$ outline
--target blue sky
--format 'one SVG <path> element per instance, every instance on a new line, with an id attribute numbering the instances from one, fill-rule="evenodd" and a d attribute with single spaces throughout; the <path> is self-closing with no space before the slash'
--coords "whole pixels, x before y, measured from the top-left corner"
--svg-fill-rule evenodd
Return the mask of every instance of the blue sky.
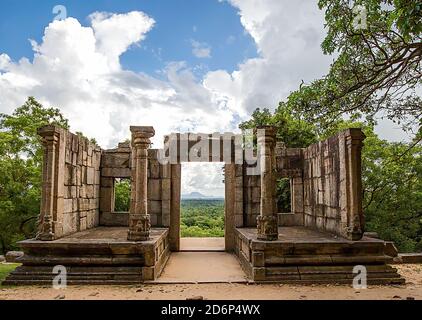
<path id="1" fill-rule="evenodd" d="M 320 45 L 325 36 L 323 12 L 318 9 L 317 0 L 91 0 L 56 1 L 48 0 L 0 0 L 0 112 L 9 113 L 24 103 L 28 96 L 33 96 L 44 105 L 58 107 L 67 119 L 73 132 L 80 131 L 89 137 L 95 138 L 103 148 L 111 148 L 130 137 L 129 125 L 151 125 L 155 127 L 154 148 L 162 146 L 163 136 L 172 132 L 236 132 L 240 122 L 247 120 L 257 107 L 273 109 L 303 82 L 308 83 L 325 75 L 334 58 L 323 55 Z M 192 168 L 186 175 L 185 190 L 220 196 L 224 193 L 219 170 L 209 165 L 203 168 Z M 403 132 L 390 122 L 384 121 L 376 128 L 381 137 L 392 140 L 403 140 Z M 58 5 L 66 7 L 67 19 L 53 21 L 56 14 L 51 11 Z"/>
<path id="2" fill-rule="evenodd" d="M 88 15 L 96 11 L 100 11 L 116 13 L 124 13 L 132 11 L 143 11 L 155 20 L 156 24 L 142 44 L 132 46 L 121 58 L 121 63 L 124 68 L 156 75 L 169 61 L 184 61 L 193 67 L 196 76 L 201 76 L 209 70 L 224 69 L 231 72 L 244 60 L 257 56 L 256 46 L 253 40 L 240 23 L 237 9 L 232 6 L 227 2 L 220 2 L 216 0 L 119 0 L 61 1 L 53 0 L 31 1 L 2 0 L 0 4 L 0 52 L 6 52 L 12 59 L 17 60 L 24 56 L 31 57 L 33 53 L 28 39 L 33 39 L 40 43 L 45 28 L 53 19 L 57 15 L 51 12 L 55 6 L 62 5 L 66 7 L 68 16 L 77 18 L 82 25 L 89 25 Z M 211 58 L 196 58 L 192 52 L 192 44 L 195 41 L 211 48 Z"/>

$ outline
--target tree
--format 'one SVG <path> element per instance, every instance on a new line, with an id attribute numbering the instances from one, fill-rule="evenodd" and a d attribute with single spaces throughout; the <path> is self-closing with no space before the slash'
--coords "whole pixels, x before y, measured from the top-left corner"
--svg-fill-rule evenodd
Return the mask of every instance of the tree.
<path id="1" fill-rule="evenodd" d="M 273 115 L 266 107 L 262 111 L 258 108 L 253 113 L 250 120 L 244 122 L 239 125 L 239 128 L 243 130 L 252 129 L 264 125 L 274 125 L 277 129 L 277 138 L 284 142 L 286 147 L 293 148 L 297 148 L 306 147 L 318 141 L 318 132 L 317 127 L 300 118 L 297 113 L 293 113 L 288 104 L 281 102 Z M 279 179 L 277 182 L 277 191 L 278 201 L 277 205 L 280 212 L 290 212 L 291 208 L 290 185 L 290 179 Z"/>
<path id="2" fill-rule="evenodd" d="M 115 181 L 115 211 L 118 212 L 128 212 L 130 207 L 130 192 L 131 188 L 130 183 L 130 179 L 120 179 Z"/>
<path id="3" fill-rule="evenodd" d="M 0 251 L 4 252 L 14 248 L 17 241 L 33 236 L 35 231 L 35 222 L 39 212 L 41 192 L 42 148 L 40 139 L 37 133 L 37 128 L 49 124 L 54 124 L 67 129 L 68 122 L 57 108 L 45 108 L 31 96 L 22 106 L 18 108 L 10 115 L 0 113 Z"/>
<path id="4" fill-rule="evenodd" d="M 384 116 L 402 125 L 404 129 L 411 130 L 416 126 L 420 129 L 422 118 L 422 101 L 417 91 L 421 90 L 422 78 L 422 5 L 421 1 L 396 0 L 319 0 L 319 5 L 325 12 L 327 35 L 322 45 L 323 53 L 337 56 L 327 76 L 303 86 L 289 97 L 289 104 L 296 111 L 305 115 L 309 121 L 321 120 L 325 125 L 347 113 L 356 119 L 363 116 L 374 123 L 376 116 Z"/>

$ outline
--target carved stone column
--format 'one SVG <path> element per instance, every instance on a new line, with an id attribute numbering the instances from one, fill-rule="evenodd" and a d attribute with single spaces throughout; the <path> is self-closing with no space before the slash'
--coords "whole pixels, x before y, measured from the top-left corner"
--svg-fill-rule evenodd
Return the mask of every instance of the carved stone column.
<path id="1" fill-rule="evenodd" d="M 57 160 L 57 151 L 60 135 L 60 129 L 53 126 L 46 126 L 39 129 L 38 133 L 42 138 L 42 142 L 44 150 L 42 176 L 42 193 L 41 208 L 38 223 L 38 227 L 37 240 L 48 241 L 54 240 L 55 238 L 53 223 L 54 215 L 54 209 L 56 178 L 56 172 L 57 168 L 56 164 Z"/>
<path id="2" fill-rule="evenodd" d="M 345 145 L 346 149 L 345 156 L 345 165 L 347 181 L 346 186 L 348 203 L 347 210 L 347 219 L 344 221 L 347 226 L 345 232 L 346 238 L 353 240 L 359 240 L 362 238 L 364 231 L 364 217 L 362 207 L 362 192 L 361 169 L 361 152 L 365 136 L 360 129 L 350 129 L 345 132 Z"/>
<path id="3" fill-rule="evenodd" d="M 151 143 L 150 138 L 154 136 L 155 132 L 153 127 L 149 127 L 131 126 L 130 129 L 132 133 L 132 157 L 131 190 L 131 203 L 129 217 L 129 222 L 128 241 L 144 241 L 149 240 L 150 226 L 150 217 L 147 211 L 147 180 L 148 158 L 148 149 Z"/>
<path id="4" fill-rule="evenodd" d="M 261 185 L 261 191 L 260 214 L 257 218 L 257 225 L 258 239 L 271 241 L 278 239 L 278 222 L 277 215 L 276 192 L 276 177 L 275 173 L 276 165 L 275 149 L 276 141 L 276 128 L 271 126 L 258 127 L 258 145 L 260 157 Z"/>

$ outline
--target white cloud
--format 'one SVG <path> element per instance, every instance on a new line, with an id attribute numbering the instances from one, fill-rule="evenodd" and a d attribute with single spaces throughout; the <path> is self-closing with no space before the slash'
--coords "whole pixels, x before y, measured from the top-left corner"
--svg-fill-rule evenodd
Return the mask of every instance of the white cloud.
<path id="1" fill-rule="evenodd" d="M 59 107 L 69 120 L 73 131 L 81 131 L 90 137 L 94 137 L 104 147 L 113 147 L 117 142 L 129 138 L 129 125 L 152 125 L 156 128 L 155 147 L 161 146 L 163 135 L 173 131 L 220 132 L 235 130 L 239 121 L 246 119 L 256 107 L 268 107 L 273 108 L 293 90 L 297 89 L 301 81 L 309 82 L 324 75 L 328 70 L 331 58 L 322 55 L 320 44 L 324 36 L 323 15 L 318 9 L 316 0 L 227 0 L 238 9 L 242 25 L 255 41 L 259 56 L 240 63 L 236 71 L 216 70 L 209 72 L 201 79 L 195 78 L 194 72 L 183 62 L 169 63 L 163 71 L 165 78 L 160 80 L 149 75 L 121 69 L 120 56 L 134 45 L 140 45 L 156 22 L 141 11 L 124 14 L 95 13 L 90 16 L 91 26 L 84 27 L 74 18 L 52 22 L 45 30 L 41 43 L 31 42 L 35 53 L 32 61 L 26 58 L 12 62 L 7 54 L 0 54 L 0 112 L 10 112 L 32 95 L 46 105 Z M 195 55 L 202 58 L 211 57 L 211 48 L 206 44 L 193 40 L 191 44 Z M 210 178 L 203 174 L 199 181 L 217 181 L 216 174 L 210 173 Z M 191 172 L 208 172 L 196 167 Z M 221 195 L 221 184 L 215 184 L 216 191 L 219 187 Z"/>
<path id="2" fill-rule="evenodd" d="M 309 82 L 324 75 L 328 70 L 332 58 L 323 55 L 319 46 L 325 35 L 323 28 L 324 21 L 323 14 L 318 8 L 316 1 L 302 0 L 295 1 L 281 0 L 228 0 L 232 5 L 238 8 L 241 22 L 245 29 L 253 38 L 258 49 L 259 57 L 247 60 L 239 65 L 239 69 L 230 74 L 224 70 L 220 70 L 208 73 L 204 80 L 204 85 L 213 92 L 222 100 L 226 101 L 231 110 L 235 110 L 244 115 L 250 114 L 256 107 L 267 107 L 274 110 L 279 101 L 287 97 L 290 92 L 297 89 L 302 80 Z"/>
<path id="3" fill-rule="evenodd" d="M 115 69 L 120 67 L 119 57 L 123 53 L 128 50 L 129 46 L 137 43 L 143 40 L 145 36 L 151 29 L 156 21 L 141 12 L 134 11 L 124 15 L 119 15 L 101 12 L 96 12 L 90 15 L 91 24 L 95 34 L 97 51 L 108 57 L 109 64 L 111 62 L 111 67 Z"/>
<path id="4" fill-rule="evenodd" d="M 122 70 L 119 58 L 130 46 L 141 42 L 153 25 L 154 21 L 143 13 L 133 12 L 126 14 L 95 13 L 91 15 L 92 27 L 84 27 L 74 18 L 52 22 L 45 30 L 41 44 L 32 41 L 34 53 L 33 62 L 25 58 L 13 63 L 6 54 L 0 55 L 0 105 L 1 112 L 10 112 L 25 101 L 27 96 L 33 95 L 46 105 L 59 106 L 70 122 L 73 131 L 82 131 L 88 136 L 96 138 L 103 147 L 112 147 L 119 141 L 129 136 L 129 125 L 134 124 L 155 125 L 157 134 L 154 140 L 156 146 L 160 146 L 163 135 L 176 130 L 200 130 L 206 132 L 222 129 L 230 131 L 234 114 L 214 100 L 212 95 L 194 76 L 191 70 L 183 63 L 170 63 L 164 71 L 167 79 L 163 81 L 142 73 L 137 73 L 127 70 Z"/>
<path id="5" fill-rule="evenodd" d="M 223 163 L 184 163 L 182 166 L 182 191 L 181 189 L 182 194 L 188 194 L 192 192 L 199 192 L 207 196 L 224 197 L 224 186 L 223 179 L 224 181 L 223 170 Z"/>
<path id="6" fill-rule="evenodd" d="M 199 42 L 195 40 L 191 40 L 192 50 L 193 55 L 198 58 L 211 58 L 211 48 L 208 44 L 203 42 Z"/>

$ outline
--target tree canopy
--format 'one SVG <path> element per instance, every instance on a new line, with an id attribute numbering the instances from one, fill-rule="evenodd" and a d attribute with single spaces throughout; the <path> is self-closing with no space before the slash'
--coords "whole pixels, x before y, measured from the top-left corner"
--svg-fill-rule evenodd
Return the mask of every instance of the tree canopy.
<path id="1" fill-rule="evenodd" d="M 325 13 L 327 35 L 322 44 L 323 53 L 335 56 L 335 60 L 326 76 L 307 85 L 303 84 L 300 89 L 290 95 L 287 102 L 293 110 L 304 116 L 309 121 L 319 120 L 322 125 L 328 125 L 334 120 L 345 115 L 349 115 L 356 119 L 364 116 L 368 121 L 375 122 L 377 117 L 386 117 L 401 125 L 405 129 L 417 134 L 421 124 L 422 108 L 420 93 L 422 81 L 422 3 L 418 1 L 396 0 L 319 0 L 319 6 Z"/>
<path id="2" fill-rule="evenodd" d="M 22 106 L 18 108 L 10 115 L 0 113 L 0 252 L 4 252 L 15 248 L 15 242 L 33 236 L 35 231 L 35 222 L 39 212 L 41 192 L 42 148 L 40 138 L 37 134 L 37 128 L 49 124 L 54 124 L 68 129 L 68 122 L 57 108 L 45 108 L 31 96 Z"/>

